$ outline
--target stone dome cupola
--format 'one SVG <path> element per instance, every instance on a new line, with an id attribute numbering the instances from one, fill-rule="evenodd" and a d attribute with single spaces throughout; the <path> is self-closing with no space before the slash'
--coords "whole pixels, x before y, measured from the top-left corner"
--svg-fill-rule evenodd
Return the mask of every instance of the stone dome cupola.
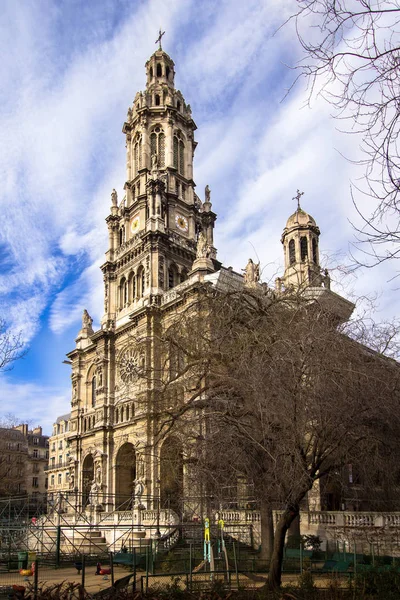
<path id="1" fill-rule="evenodd" d="M 150 58 L 146 63 L 147 87 L 149 89 L 153 86 L 157 86 L 162 87 L 166 85 L 170 88 L 174 89 L 174 80 L 175 74 L 173 61 L 166 52 L 159 48 Z"/>
<path id="2" fill-rule="evenodd" d="M 296 198 L 298 205 L 297 209 L 287 220 L 281 239 L 284 249 L 284 257 L 285 271 L 283 281 L 286 288 L 290 287 L 321 286 L 321 272 L 319 258 L 319 239 L 320 231 L 315 219 L 300 207 L 300 198 L 302 194 L 298 190 Z"/>

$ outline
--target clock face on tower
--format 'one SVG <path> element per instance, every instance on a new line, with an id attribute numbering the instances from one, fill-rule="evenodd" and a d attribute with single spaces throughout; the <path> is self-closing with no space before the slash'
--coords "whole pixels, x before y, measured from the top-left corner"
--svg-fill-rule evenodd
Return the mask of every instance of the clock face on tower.
<path id="1" fill-rule="evenodd" d="M 184 232 L 188 232 L 188 222 L 187 218 L 182 215 L 177 214 L 175 218 L 175 222 L 178 229 Z"/>
<path id="2" fill-rule="evenodd" d="M 132 234 L 136 234 L 139 231 L 140 227 L 140 219 L 139 214 L 137 214 L 133 216 L 130 222 L 130 229 Z"/>

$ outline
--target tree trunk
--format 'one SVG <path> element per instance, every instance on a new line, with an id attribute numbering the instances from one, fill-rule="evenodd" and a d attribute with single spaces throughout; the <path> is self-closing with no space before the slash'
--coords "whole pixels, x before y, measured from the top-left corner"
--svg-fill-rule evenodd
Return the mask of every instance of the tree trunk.
<path id="1" fill-rule="evenodd" d="M 261 551 L 260 556 L 261 560 L 270 561 L 273 552 L 274 540 L 273 515 L 271 507 L 267 500 L 262 500 L 260 507 L 261 533 Z"/>
<path id="2" fill-rule="evenodd" d="M 271 590 L 277 590 L 281 585 L 281 577 L 285 536 L 292 522 L 299 515 L 299 508 L 292 507 L 286 509 L 281 516 L 276 527 L 274 541 L 273 552 L 270 565 L 268 580 L 268 588 Z"/>

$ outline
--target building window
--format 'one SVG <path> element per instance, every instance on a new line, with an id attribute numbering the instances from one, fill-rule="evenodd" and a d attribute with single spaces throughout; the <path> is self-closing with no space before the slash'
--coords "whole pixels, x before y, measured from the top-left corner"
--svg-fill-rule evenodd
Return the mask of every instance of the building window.
<path id="1" fill-rule="evenodd" d="M 183 175 L 185 174 L 184 165 L 184 144 L 182 140 L 178 139 L 178 137 L 174 135 L 173 146 L 173 164 L 179 173 Z"/>
<path id="2" fill-rule="evenodd" d="M 96 403 L 96 376 L 93 376 L 91 383 L 92 399 L 92 407 L 95 407 Z"/>
<path id="3" fill-rule="evenodd" d="M 318 264 L 318 244 L 316 239 L 314 237 L 312 240 L 312 246 L 313 260 L 315 264 Z"/>
<path id="4" fill-rule="evenodd" d="M 52 451 L 55 451 L 56 447 L 55 441 L 52 445 Z"/>
<path id="5" fill-rule="evenodd" d="M 51 486 L 54 486 L 55 482 L 55 476 L 53 475 L 51 475 Z"/>
<path id="6" fill-rule="evenodd" d="M 165 136 L 164 132 L 159 128 L 161 127 L 156 127 L 154 131 L 150 137 L 150 147 L 151 157 L 155 154 L 157 155 L 158 165 L 160 167 L 165 167 Z"/>
<path id="7" fill-rule="evenodd" d="M 38 479 L 37 477 L 33 477 L 32 480 L 32 487 L 34 488 L 38 488 L 39 486 Z"/>
<path id="8" fill-rule="evenodd" d="M 301 260 L 304 261 L 307 259 L 308 255 L 308 249 L 307 238 L 303 236 L 300 240 L 300 248 Z"/>
<path id="9" fill-rule="evenodd" d="M 33 456 L 34 458 L 38 458 L 38 451 L 39 450 L 35 449 L 33 451 Z"/>
<path id="10" fill-rule="evenodd" d="M 162 68 L 160 63 L 157 63 L 157 77 L 161 77 L 162 75 Z"/>
<path id="11" fill-rule="evenodd" d="M 155 105 L 158 106 L 160 105 L 160 97 L 157 93 L 155 96 Z"/>
<path id="12" fill-rule="evenodd" d="M 142 167 L 142 141 L 141 137 L 139 137 L 136 142 L 134 146 L 135 167 L 135 174 L 138 174 L 139 171 Z M 138 189 L 138 194 L 139 192 L 139 187 Z"/>
<path id="13" fill-rule="evenodd" d="M 47 450 L 45 454 L 46 459 L 50 458 L 49 457 L 49 451 Z"/>
<path id="14" fill-rule="evenodd" d="M 60 474 L 58 474 L 58 484 L 61 484 L 62 482 L 62 475 Z"/>
<path id="15" fill-rule="evenodd" d="M 295 263 L 296 262 L 295 247 L 295 243 L 293 239 L 292 238 L 289 242 L 289 262 L 291 265 Z"/>
<path id="16" fill-rule="evenodd" d="M 61 449 L 63 448 L 63 442 L 61 441 L 60 440 L 58 448 Z"/>
<path id="17" fill-rule="evenodd" d="M 33 443 L 34 445 L 38 445 L 39 443 L 39 438 L 34 437 L 33 439 Z"/>

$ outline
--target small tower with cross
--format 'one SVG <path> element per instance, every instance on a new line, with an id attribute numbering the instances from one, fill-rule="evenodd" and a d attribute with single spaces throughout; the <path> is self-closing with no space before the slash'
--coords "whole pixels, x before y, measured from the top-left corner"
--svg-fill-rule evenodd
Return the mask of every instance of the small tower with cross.
<path id="1" fill-rule="evenodd" d="M 297 210 L 288 218 L 281 240 L 284 250 L 284 258 L 285 270 L 283 280 L 285 288 L 293 288 L 298 289 L 306 286 L 315 287 L 320 286 L 322 280 L 319 259 L 319 240 L 320 230 L 312 216 L 303 210 L 300 205 L 300 200 L 304 193 L 297 190 L 296 194 L 293 198 L 297 203 Z"/>

